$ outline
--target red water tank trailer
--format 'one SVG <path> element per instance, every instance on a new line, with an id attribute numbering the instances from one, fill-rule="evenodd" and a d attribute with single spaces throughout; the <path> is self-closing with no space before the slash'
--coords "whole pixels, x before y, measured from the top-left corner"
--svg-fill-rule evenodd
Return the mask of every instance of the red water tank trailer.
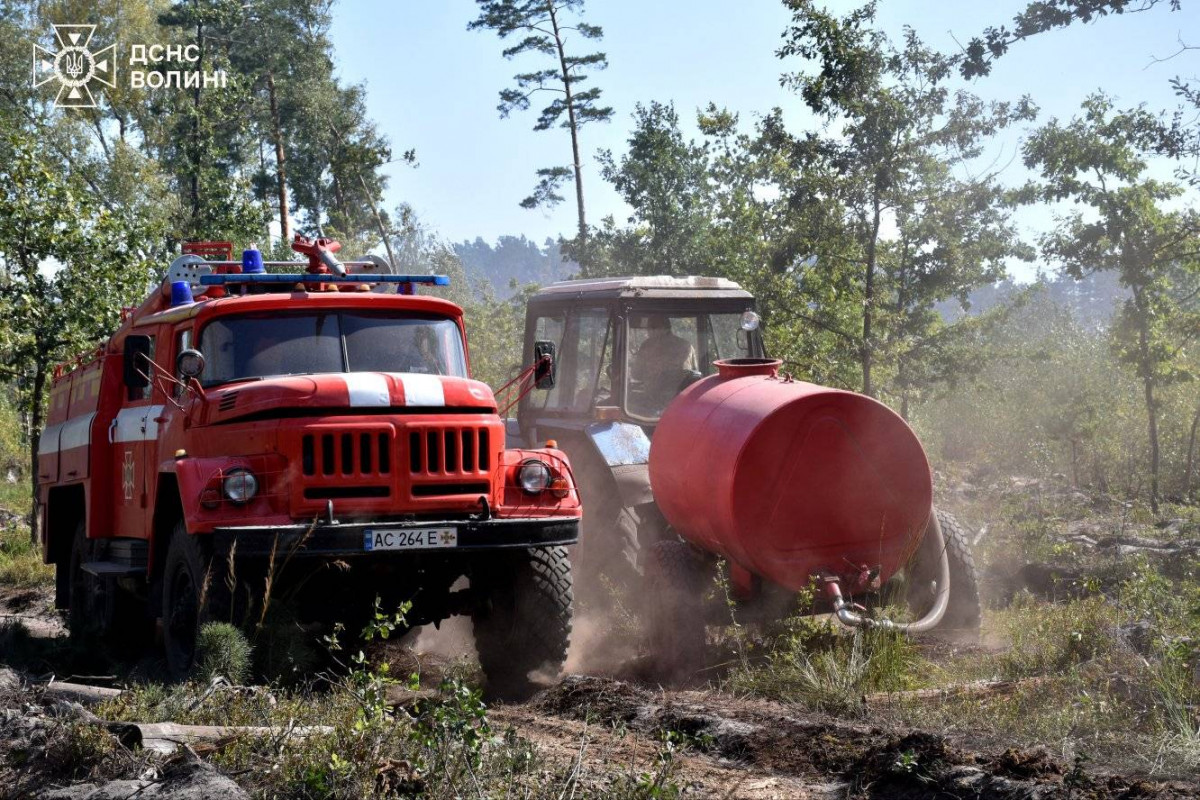
<path id="1" fill-rule="evenodd" d="M 779 377 L 777 359 L 737 359 L 717 362 L 718 374 L 693 383 L 668 406 L 654 434 L 649 459 L 651 485 L 657 504 L 677 532 L 698 547 L 725 557 L 734 565 L 793 591 L 806 587 L 812 576 L 838 577 L 845 588 L 858 592 L 890 577 L 909 559 L 927 528 L 932 508 L 931 471 L 922 445 L 904 420 L 883 404 L 859 394 Z"/>

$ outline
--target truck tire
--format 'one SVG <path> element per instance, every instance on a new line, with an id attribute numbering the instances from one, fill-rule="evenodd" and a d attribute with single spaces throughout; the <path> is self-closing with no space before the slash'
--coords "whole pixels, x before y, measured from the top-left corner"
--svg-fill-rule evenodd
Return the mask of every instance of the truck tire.
<path id="1" fill-rule="evenodd" d="M 207 600 L 215 580 L 211 576 L 211 544 L 208 538 L 190 535 L 181 519 L 172 531 L 163 573 L 163 603 L 162 618 L 163 640 L 168 671 L 174 680 L 185 680 L 191 672 L 195 660 L 196 639 L 201 625 L 208 615 Z"/>
<path id="2" fill-rule="evenodd" d="M 490 695 L 505 700 L 524 700 L 536 690 L 538 684 L 529 676 L 537 669 L 557 676 L 565 662 L 572 629 L 572 574 L 570 561 L 564 546 L 485 555 L 483 561 L 486 567 L 474 570 L 470 578 L 478 600 L 472 616 L 477 652 Z"/>
<path id="3" fill-rule="evenodd" d="M 83 571 L 82 565 L 95 559 L 95 542 L 87 538 L 85 523 L 81 518 L 73 536 L 69 565 L 69 577 L 70 585 L 69 596 L 68 625 L 70 638 L 78 642 L 88 642 L 102 637 L 109 632 L 113 614 L 112 598 L 108 596 L 114 587 L 109 583 Z"/>
<path id="4" fill-rule="evenodd" d="M 980 629 L 981 605 L 977 572 L 971 551 L 971 538 L 966 530 L 953 515 L 940 509 L 934 509 L 946 545 L 950 571 L 950 597 L 945 616 L 934 630 L 977 635 Z M 906 600 L 915 618 L 919 618 L 932 604 L 934 597 L 931 587 L 935 585 L 939 570 L 940 553 L 931 538 L 925 537 L 906 570 L 912 571 L 906 587 Z"/>
<path id="5" fill-rule="evenodd" d="M 705 573 L 702 563 L 693 549 L 681 541 L 659 541 L 649 549 L 645 576 L 649 606 L 647 637 L 651 660 L 659 676 L 667 680 L 680 680 L 695 671 L 704 661 L 706 645 L 705 611 L 702 607 L 704 590 L 703 581 Z"/>

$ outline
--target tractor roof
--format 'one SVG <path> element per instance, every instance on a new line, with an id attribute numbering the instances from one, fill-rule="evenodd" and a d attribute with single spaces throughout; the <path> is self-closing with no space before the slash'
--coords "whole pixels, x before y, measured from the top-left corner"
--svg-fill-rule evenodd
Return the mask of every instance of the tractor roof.
<path id="1" fill-rule="evenodd" d="M 666 276 L 638 276 L 558 281 L 540 290 L 531 298 L 531 302 L 542 300 L 546 302 L 581 297 L 601 299 L 625 298 L 672 299 L 752 299 L 752 295 L 735 282 L 724 278 L 697 276 L 676 277 Z"/>

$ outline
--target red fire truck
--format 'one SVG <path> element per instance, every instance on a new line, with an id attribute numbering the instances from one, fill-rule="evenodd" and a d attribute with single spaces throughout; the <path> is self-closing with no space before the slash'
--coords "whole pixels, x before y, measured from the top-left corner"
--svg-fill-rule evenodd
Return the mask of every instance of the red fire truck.
<path id="1" fill-rule="evenodd" d="M 379 599 L 386 606 L 412 601 L 411 623 L 435 623 L 455 613 L 472 616 L 481 664 L 494 691 L 519 694 L 532 671 L 561 666 L 571 630 L 571 571 L 565 547 L 576 541 L 581 510 L 569 461 L 555 446 L 507 450 L 496 399 L 487 385 L 471 379 L 461 307 L 414 291 L 417 283 L 445 284 L 445 277 L 378 274 L 379 260 L 339 263 L 336 241 L 298 239 L 292 246 L 307 262 L 265 262 L 254 248 L 235 261 L 229 243 L 192 244 L 172 265 L 167 278 L 100 348 L 55 370 L 47 425 L 39 441 L 38 482 L 45 562 L 56 564 L 56 604 L 69 611 L 72 634 L 131 636 L 153 630 L 157 619 L 170 671 L 184 677 L 193 664 L 197 628 L 205 621 L 258 619 L 265 601 L 290 600 L 302 621 L 353 623 Z M 547 345 L 526 378 L 543 386 L 554 382 L 553 345 Z"/>

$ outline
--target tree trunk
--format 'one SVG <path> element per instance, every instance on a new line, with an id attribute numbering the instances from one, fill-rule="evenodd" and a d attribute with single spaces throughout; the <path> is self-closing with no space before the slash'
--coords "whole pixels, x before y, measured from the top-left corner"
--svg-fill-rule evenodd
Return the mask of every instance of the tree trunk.
<path id="1" fill-rule="evenodd" d="M 1159 479 L 1160 457 L 1155 390 L 1154 365 L 1150 351 L 1149 336 L 1149 312 L 1143 290 L 1134 288 L 1134 304 L 1138 314 L 1139 366 L 1143 384 L 1144 398 L 1147 414 L 1148 434 L 1150 449 L 1150 500 L 1152 512 L 1157 515 L 1159 511 Z"/>
<path id="2" fill-rule="evenodd" d="M 199 215 L 200 203 L 200 193 L 199 182 L 201 153 L 200 140 L 201 90 L 200 83 L 197 83 L 193 95 L 194 104 L 191 133 L 192 137 L 191 158 L 190 196 L 193 224 L 195 224 Z M 197 69 L 202 71 L 204 62 L 203 25 L 198 24 L 196 30 L 198 52 Z M 198 233 L 194 229 L 192 234 Z"/>
<path id="3" fill-rule="evenodd" d="M 879 196 L 877 190 L 873 198 L 873 213 L 871 233 L 867 246 L 864 288 L 864 309 L 862 333 L 862 352 L 861 356 L 863 383 L 862 393 L 870 397 L 875 397 L 872 382 L 872 372 L 873 352 L 872 333 L 874 298 L 874 280 L 877 258 L 877 243 L 881 222 L 881 212 Z"/>
<path id="4" fill-rule="evenodd" d="M 1144 394 L 1148 417 L 1148 431 L 1151 463 L 1150 498 L 1152 512 L 1157 515 L 1159 511 L 1159 488 L 1160 452 L 1158 432 L 1156 404 L 1154 393 L 1154 381 L 1152 377 L 1147 377 L 1143 379 L 1144 389 Z"/>
<path id="5" fill-rule="evenodd" d="M 275 149 L 279 213 L 281 229 L 281 241 L 286 244 L 291 240 L 288 210 L 289 206 L 285 164 L 286 158 L 278 108 L 276 90 L 273 74 L 268 72 L 266 81 L 267 85 L 272 125 L 272 132 Z"/>
<path id="6" fill-rule="evenodd" d="M 40 540 L 40 515 L 38 505 L 38 446 L 43 424 L 43 396 L 46 379 L 47 364 L 39 360 L 35 365 L 35 370 L 30 401 L 29 447 L 30 453 L 30 479 L 31 499 L 30 532 L 31 543 L 37 545 Z"/>
<path id="7" fill-rule="evenodd" d="M 1078 489 L 1079 485 L 1078 450 L 1078 443 L 1075 438 L 1071 438 L 1070 443 L 1070 453 L 1072 472 L 1072 489 Z"/>
<path id="8" fill-rule="evenodd" d="M 1193 481 L 1195 461 L 1195 453 L 1198 428 L 1200 428 L 1200 407 L 1198 405 L 1192 421 L 1190 430 L 1188 447 L 1184 488 L 1184 496 L 1190 500 L 1194 497 L 1192 485 Z"/>
<path id="9" fill-rule="evenodd" d="M 578 234 L 581 247 L 586 244 L 587 231 L 582 180 L 582 169 L 578 136 L 578 128 L 569 73 L 562 40 L 556 16 L 556 10 L 552 1 L 547 4 L 559 59 L 561 77 L 564 85 L 565 101 L 571 138 L 578 221 Z"/>

